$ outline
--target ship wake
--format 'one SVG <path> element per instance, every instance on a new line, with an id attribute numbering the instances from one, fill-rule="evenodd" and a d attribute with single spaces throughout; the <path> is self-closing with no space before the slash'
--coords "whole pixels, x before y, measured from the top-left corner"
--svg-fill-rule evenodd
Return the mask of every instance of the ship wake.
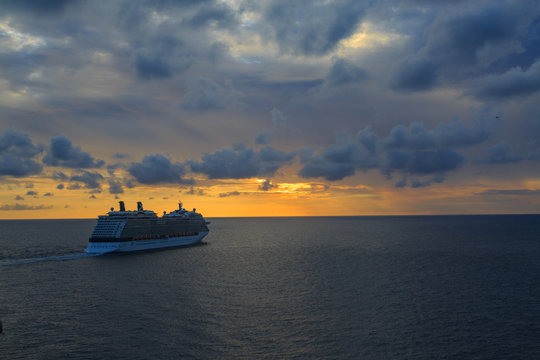
<path id="1" fill-rule="evenodd" d="M 25 264 L 32 263 L 40 262 L 59 261 L 63 261 L 80 259 L 103 255 L 101 254 L 92 254 L 84 252 L 82 253 L 78 253 L 59 255 L 41 257 L 18 259 L 6 259 L 0 260 L 0 266 L 5 266 Z"/>

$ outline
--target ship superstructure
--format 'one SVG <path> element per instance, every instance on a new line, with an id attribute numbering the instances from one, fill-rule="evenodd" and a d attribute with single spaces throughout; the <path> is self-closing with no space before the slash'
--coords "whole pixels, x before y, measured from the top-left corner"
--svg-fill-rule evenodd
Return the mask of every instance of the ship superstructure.
<path id="1" fill-rule="evenodd" d="M 144 210 L 141 202 L 137 202 L 137 211 L 125 210 L 124 201 L 119 201 L 120 208 L 117 212 L 113 209 L 105 215 L 98 216 L 98 221 L 90 238 L 86 252 L 91 253 L 125 252 L 161 248 L 192 245 L 200 242 L 209 232 L 206 220 L 194 208 L 192 212 L 184 209 L 180 202 L 178 209 L 168 213 L 164 212 L 163 216 L 159 217 L 154 211 Z"/>

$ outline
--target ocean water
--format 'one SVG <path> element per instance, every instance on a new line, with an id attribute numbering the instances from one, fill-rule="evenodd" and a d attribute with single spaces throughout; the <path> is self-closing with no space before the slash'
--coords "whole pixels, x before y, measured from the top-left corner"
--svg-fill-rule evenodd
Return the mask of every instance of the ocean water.
<path id="1" fill-rule="evenodd" d="M 9 359 L 324 359 L 540 359 L 540 216 L 451 216 L 257 218 L 211 218 L 210 233 L 200 246 L 120 255 L 86 256 L 83 252 L 95 220 L 0 221 L 0 316 L 4 330 L 0 337 L 0 359 Z"/>

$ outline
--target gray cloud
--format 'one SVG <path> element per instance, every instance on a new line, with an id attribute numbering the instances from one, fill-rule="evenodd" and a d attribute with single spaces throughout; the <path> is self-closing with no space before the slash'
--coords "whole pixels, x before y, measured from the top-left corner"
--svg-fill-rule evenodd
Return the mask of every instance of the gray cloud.
<path id="1" fill-rule="evenodd" d="M 101 182 L 104 178 L 100 173 L 96 172 L 91 172 L 83 170 L 78 174 L 70 176 L 70 181 L 80 182 L 84 184 L 87 189 L 101 189 Z M 68 187 L 71 189 L 73 187 Z"/>
<path id="2" fill-rule="evenodd" d="M 71 140 L 61 134 L 51 139 L 49 150 L 43 159 L 44 163 L 51 166 L 57 166 L 82 169 L 93 168 L 98 168 L 103 166 L 105 162 L 102 160 L 96 160 L 88 153 L 82 151 L 80 147 L 73 146 Z"/>
<path id="3" fill-rule="evenodd" d="M 233 192 L 219 193 L 218 196 L 224 198 L 222 197 L 238 196 L 242 195 L 242 193 L 237 191 L 231 191 Z"/>
<path id="4" fill-rule="evenodd" d="M 34 145 L 27 134 L 13 130 L 7 130 L 0 139 L 0 176 L 4 176 L 23 177 L 31 175 L 40 174 L 42 170 L 42 165 L 33 159 L 36 156 L 43 151 L 43 145 Z"/>
<path id="5" fill-rule="evenodd" d="M 533 190 L 527 189 L 488 189 L 488 190 L 478 193 L 474 194 L 477 195 L 490 195 L 511 196 L 540 196 L 540 189 Z"/>
<path id="6" fill-rule="evenodd" d="M 124 191 L 121 182 L 117 180 L 113 179 L 109 179 L 108 181 L 109 185 L 109 193 L 112 194 L 119 194 L 124 193 Z"/>
<path id="7" fill-rule="evenodd" d="M 198 78 L 191 86 L 187 92 L 182 98 L 180 105 L 181 109 L 193 111 L 204 111 L 225 109 L 234 105 L 236 103 L 234 90 L 230 88 L 226 88 L 209 79 L 203 78 Z"/>
<path id="8" fill-rule="evenodd" d="M 530 35 L 529 30 L 539 13 L 539 7 L 533 2 L 525 2 L 519 7 L 507 0 L 495 5 L 490 2 L 480 2 L 473 4 L 469 2 L 442 6 L 430 8 L 433 18 L 430 24 L 423 27 L 421 32 L 414 35 L 409 57 L 395 64 L 391 82 L 393 87 L 400 90 L 424 91 L 440 85 L 453 85 L 466 82 L 490 72 L 499 73 L 503 70 L 508 70 L 513 66 L 509 59 L 519 53 L 532 51 L 537 43 L 524 41 Z M 498 93 L 497 89 L 490 89 L 484 96 L 492 92 Z M 502 89 L 498 91 L 500 95 L 506 91 Z M 424 20 L 430 21 L 427 15 Z"/>
<path id="9" fill-rule="evenodd" d="M 492 120 L 478 119 L 473 121 L 470 127 L 465 126 L 462 122 L 455 120 L 453 122 L 440 124 L 431 130 L 426 130 L 422 124 L 414 122 L 410 124 L 408 128 L 402 125 L 398 125 L 393 128 L 387 138 L 382 140 L 382 145 L 387 148 L 399 148 L 416 150 L 425 149 L 447 147 L 458 147 L 474 145 L 484 142 L 494 131 L 497 127 L 499 122 L 497 119 Z"/>
<path id="10" fill-rule="evenodd" d="M 188 162 L 193 172 L 205 174 L 211 179 L 238 179 L 245 178 L 262 177 L 274 175 L 278 169 L 292 161 L 294 154 L 284 152 L 268 146 L 262 148 L 259 152 L 249 149 L 227 149 L 219 150 L 212 154 L 203 154 L 201 160 L 191 160 Z"/>
<path id="11" fill-rule="evenodd" d="M 499 164 L 514 163 L 522 161 L 525 157 L 514 155 L 510 155 L 511 148 L 509 144 L 505 142 L 500 142 L 486 149 L 486 157 L 478 162 L 484 164 Z"/>
<path id="12" fill-rule="evenodd" d="M 437 125 L 433 130 L 427 130 L 420 124 L 414 123 L 407 127 L 399 125 L 392 129 L 388 137 L 378 140 L 377 136 L 368 127 L 359 132 L 355 139 L 345 135 L 338 138 L 337 144 L 324 149 L 320 155 L 304 155 L 301 159 L 304 165 L 299 171 L 299 175 L 306 178 L 322 177 L 330 181 L 336 181 L 355 174 L 357 170 L 379 169 L 383 174 L 390 176 L 396 171 L 404 175 L 433 176 L 429 179 L 416 179 L 411 181 L 410 185 L 417 188 L 443 182 L 445 173 L 459 169 L 466 161 L 466 157 L 451 148 L 475 145 L 484 142 L 492 132 L 492 128 L 484 122 L 476 121 L 469 127 L 464 126 L 461 122 L 455 121 L 450 123 Z M 404 187 L 409 182 L 404 178 L 394 184 L 396 188 Z"/>
<path id="13" fill-rule="evenodd" d="M 139 183 L 151 185 L 168 183 L 173 184 L 193 184 L 193 180 L 184 178 L 186 171 L 184 165 L 177 162 L 173 163 L 170 159 L 160 154 L 158 154 L 145 156 L 141 163 L 133 163 L 128 167 L 128 171 Z"/>
<path id="14" fill-rule="evenodd" d="M 476 81 L 469 93 L 482 98 L 489 98 L 498 99 L 511 98 L 529 95 L 540 90 L 540 62 L 535 62 L 532 66 L 527 69 L 516 67 L 502 74 L 493 75 L 489 75 Z"/>
<path id="15" fill-rule="evenodd" d="M 269 143 L 272 139 L 275 133 L 282 127 L 286 125 L 286 118 L 280 110 L 274 107 L 271 111 L 272 122 L 273 124 L 270 129 L 265 129 L 256 136 L 255 143 L 261 145 L 265 145 Z"/>
<path id="16" fill-rule="evenodd" d="M 358 1 L 337 1 L 330 3 L 323 1 L 311 1 L 305 0 L 292 2 L 283 0 L 271 2 L 268 7 L 263 10 L 264 19 L 273 31 L 274 36 L 283 52 L 306 55 L 320 55 L 325 54 L 334 49 L 339 42 L 349 36 L 354 32 L 365 12 L 368 2 Z"/>
<path id="17" fill-rule="evenodd" d="M 262 191 L 268 191 L 273 188 L 277 187 L 277 185 L 274 185 L 271 181 L 270 179 L 266 179 L 261 185 L 259 185 L 258 189 Z"/>
<path id="18" fill-rule="evenodd" d="M 357 66 L 348 60 L 344 58 L 336 58 L 325 80 L 325 85 L 331 87 L 341 86 L 351 84 L 358 83 L 364 81 L 367 77 L 367 71 Z"/>
<path id="19" fill-rule="evenodd" d="M 1 206 L 0 207 L 0 211 L 11 211 L 16 210 L 14 211 L 23 210 L 37 210 L 50 209 L 54 206 L 50 205 L 38 205 L 34 206 L 17 203 L 13 205 L 5 204 Z"/>

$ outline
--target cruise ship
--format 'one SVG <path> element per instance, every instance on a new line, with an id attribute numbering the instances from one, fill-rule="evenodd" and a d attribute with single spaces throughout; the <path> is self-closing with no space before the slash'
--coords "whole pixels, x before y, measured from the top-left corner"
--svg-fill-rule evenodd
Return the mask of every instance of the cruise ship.
<path id="1" fill-rule="evenodd" d="M 112 209 L 106 214 L 98 217 L 97 223 L 89 240 L 89 244 L 85 251 L 94 254 L 101 254 L 113 252 L 126 252 L 193 245 L 199 243 L 209 233 L 208 223 L 196 210 L 188 211 L 182 207 L 181 201 L 177 210 L 165 213 L 160 217 L 153 211 L 144 210 L 141 202 L 137 202 L 137 211 L 126 211 L 124 201 L 119 201 L 119 211 Z"/>

